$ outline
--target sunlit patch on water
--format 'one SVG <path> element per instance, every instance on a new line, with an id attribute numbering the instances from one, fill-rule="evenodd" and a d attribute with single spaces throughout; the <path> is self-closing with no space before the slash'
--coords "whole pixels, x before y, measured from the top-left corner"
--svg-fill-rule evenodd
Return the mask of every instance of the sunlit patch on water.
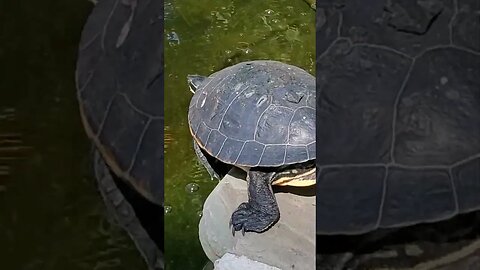
<path id="1" fill-rule="evenodd" d="M 16 112 L 15 108 L 11 107 L 8 107 L 4 108 L 0 108 L 0 121 L 14 121 L 16 118 Z"/>
<path id="2" fill-rule="evenodd" d="M 31 148 L 25 145 L 22 138 L 23 136 L 21 133 L 13 131 L 5 132 L 0 132 L 0 160 L 5 160 L 16 159 L 26 152 L 26 150 Z M 12 107 L 0 107 L 0 124 L 1 130 L 14 130 L 15 128 L 17 118 L 16 115 L 16 109 Z"/>
<path id="3" fill-rule="evenodd" d="M 0 176 L 5 176 L 9 175 L 10 167 L 6 165 L 0 165 Z"/>
<path id="4" fill-rule="evenodd" d="M 164 128 L 164 153 L 167 153 L 167 150 L 169 147 L 174 141 L 174 137 L 170 130 L 172 129 L 169 126 L 165 125 Z"/>
<path id="5" fill-rule="evenodd" d="M 0 133 L 0 161 L 16 160 L 20 159 L 26 155 L 29 150 L 32 148 L 26 145 L 25 145 L 22 138 L 23 134 L 11 132 L 13 133 Z"/>
<path id="6" fill-rule="evenodd" d="M 4 130 L 5 132 L 0 131 L 0 193 L 6 192 L 8 184 L 7 179 L 11 175 L 12 169 L 16 161 L 23 159 L 31 148 L 24 143 L 23 136 L 20 132 L 5 131 L 14 129 L 15 123 L 17 118 L 16 115 L 16 109 L 12 107 L 7 107 L 1 108 L 0 106 L 0 130 Z"/>

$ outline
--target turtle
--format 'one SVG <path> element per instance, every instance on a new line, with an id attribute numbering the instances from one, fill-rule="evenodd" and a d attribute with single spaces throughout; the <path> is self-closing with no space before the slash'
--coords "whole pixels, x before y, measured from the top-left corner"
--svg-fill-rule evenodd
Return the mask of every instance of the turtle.
<path id="1" fill-rule="evenodd" d="M 81 120 L 95 152 L 94 167 L 101 195 L 121 226 L 125 228 L 138 247 L 151 269 L 163 269 L 163 140 L 164 126 L 163 93 L 163 7 L 160 1 L 125 1 L 103 0 L 96 4 L 83 29 L 79 47 L 76 74 L 77 95 Z M 143 232 L 138 227 L 147 232 L 149 237 Z M 146 209 L 151 209 L 148 214 Z"/>
<path id="2" fill-rule="evenodd" d="M 449 1 L 445 0 L 422 1 L 374 0 L 367 6 L 361 0 L 347 1 L 334 0 L 317 5 L 316 111 L 317 135 L 316 230 L 318 236 L 358 236 L 380 231 L 408 228 L 421 224 L 432 224 L 480 209 L 480 78 L 478 70 L 480 63 L 480 43 L 477 35 L 480 30 L 478 1 L 470 0 Z M 411 258 L 404 267 L 415 267 Z M 436 250 L 431 253 L 439 254 L 440 247 Z"/>
<path id="3" fill-rule="evenodd" d="M 242 203 L 232 215 L 230 221 L 233 235 L 237 231 L 263 233 L 278 221 L 280 214 L 271 185 L 310 186 L 315 184 L 315 160 L 316 156 L 315 137 L 315 77 L 301 68 L 273 60 L 253 60 L 239 63 L 225 68 L 208 76 L 194 75 L 187 76 L 188 87 L 194 94 L 191 99 L 188 114 L 188 124 L 193 139 L 195 152 L 208 171 L 213 177 L 222 178 L 227 170 L 221 171 L 219 164 L 240 168 L 247 173 L 248 189 L 248 202 Z"/>

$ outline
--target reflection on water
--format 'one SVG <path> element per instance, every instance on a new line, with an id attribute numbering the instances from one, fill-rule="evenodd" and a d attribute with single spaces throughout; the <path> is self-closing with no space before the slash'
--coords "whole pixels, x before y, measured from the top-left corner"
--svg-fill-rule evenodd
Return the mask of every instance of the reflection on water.
<path id="1" fill-rule="evenodd" d="M 85 0 L 62 1 L 58 0 L 45 0 L 39 1 L 27 0 L 23 1 L 3 1 L 9 3 L 0 6 L 0 194 L 0 268 L 8 270 L 20 270 L 67 269 L 72 270 L 129 269 L 144 269 L 144 264 L 131 241 L 125 233 L 111 224 L 96 188 L 91 169 L 90 143 L 86 138 L 79 116 L 77 100 L 75 95 L 74 72 L 78 42 L 83 25 L 92 7 L 91 3 Z"/>
<path id="2" fill-rule="evenodd" d="M 187 122 L 187 115 L 191 94 L 186 83 L 186 75 L 191 74 L 206 75 L 239 62 L 256 59 L 267 59 L 281 61 L 301 67 L 313 74 L 315 65 L 315 13 L 304 0 L 273 0 L 257 1 L 233 0 L 227 1 L 165 0 L 165 37 L 166 41 L 165 52 L 165 115 L 166 119 L 165 170 L 166 235 L 166 264 L 169 269 L 202 269 L 207 260 L 200 246 L 197 227 L 203 202 L 216 184 L 197 161 L 193 149 Z M 195 192 L 185 192 L 191 188 L 195 184 Z"/>
<path id="3" fill-rule="evenodd" d="M 30 147 L 26 146 L 23 140 L 23 134 L 16 132 L 11 128 L 7 128 L 16 122 L 16 109 L 13 107 L 0 107 L 0 193 L 4 193 L 7 192 L 7 181 L 11 176 L 12 166 L 20 160 L 25 158 Z"/>

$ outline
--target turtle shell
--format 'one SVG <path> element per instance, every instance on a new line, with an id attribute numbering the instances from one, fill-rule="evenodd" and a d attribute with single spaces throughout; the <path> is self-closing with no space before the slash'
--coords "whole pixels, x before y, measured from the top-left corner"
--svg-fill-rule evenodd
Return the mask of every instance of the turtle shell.
<path id="1" fill-rule="evenodd" d="M 116 174 L 130 183 L 143 195 L 154 203 L 161 204 L 163 200 L 163 58 L 162 18 L 163 8 L 161 1 L 127 1 L 101 0 L 94 8 L 84 27 L 80 41 L 76 75 L 77 92 L 81 115 L 87 134 L 93 141 L 107 163 Z"/>
<path id="2" fill-rule="evenodd" d="M 198 145 L 210 155 L 225 163 L 248 167 L 272 167 L 300 163 L 316 159 L 315 136 L 315 78 L 305 71 L 297 67 L 274 61 L 252 61 L 240 63 L 217 72 L 209 76 L 197 89 L 191 101 L 188 115 L 188 119 L 191 132 Z"/>
<path id="3" fill-rule="evenodd" d="M 480 72 L 480 51 L 478 14 L 480 10 L 477 1 L 432 1 L 432 5 L 412 4 L 405 1 L 392 1 L 374 0 L 367 6 L 361 1 L 349 1 L 341 6 L 327 5 L 320 6 L 317 30 L 317 123 L 318 127 L 317 139 L 317 234 L 360 234 L 380 228 L 398 227 L 447 219 L 455 215 L 480 209 Z"/>

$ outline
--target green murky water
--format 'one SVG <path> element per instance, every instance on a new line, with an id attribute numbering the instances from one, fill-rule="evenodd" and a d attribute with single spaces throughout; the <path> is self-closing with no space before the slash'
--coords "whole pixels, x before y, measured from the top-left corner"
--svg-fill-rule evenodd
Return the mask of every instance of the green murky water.
<path id="1" fill-rule="evenodd" d="M 59 0 L 28 0 L 24 1 L 2 0 L 0 6 L 0 268 L 8 270 L 31 270 L 55 269 L 88 270 L 113 269 L 145 269 L 144 264 L 133 244 L 124 232 L 109 223 L 105 209 L 96 188 L 91 169 L 90 145 L 81 126 L 75 93 L 74 72 L 77 48 L 81 29 L 93 5 L 86 0 L 63 1 Z"/>
<path id="2" fill-rule="evenodd" d="M 197 74 L 206 75 L 239 62 L 256 59 L 278 60 L 301 67 L 314 74 L 315 60 L 315 13 L 304 0 L 276 0 L 254 1 L 250 0 L 210 1 L 184 0 L 180 1 L 166 0 L 165 5 L 165 130 L 166 137 L 165 170 L 165 202 L 172 210 L 166 214 L 165 240 L 166 262 L 168 269 L 200 269 L 207 261 L 199 243 L 197 226 L 200 219 L 199 215 L 204 201 L 216 184 L 197 162 L 192 146 L 192 140 L 188 129 L 187 118 L 188 107 L 191 96 L 186 83 L 186 74 Z M 199 190 L 191 194 L 184 189 L 190 182 L 199 185 Z"/>

